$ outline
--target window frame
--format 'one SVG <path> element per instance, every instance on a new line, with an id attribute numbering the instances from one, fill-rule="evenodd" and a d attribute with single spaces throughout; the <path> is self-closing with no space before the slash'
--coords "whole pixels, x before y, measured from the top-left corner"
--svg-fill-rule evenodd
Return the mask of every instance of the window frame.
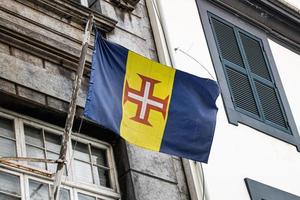
<path id="1" fill-rule="evenodd" d="M 213 64 L 220 87 L 224 107 L 229 123 L 237 126 L 240 123 L 255 129 L 275 138 L 296 146 L 297 149 L 300 153 L 300 139 L 296 125 L 294 121 L 290 107 L 282 85 L 270 47 L 268 43 L 267 34 L 256 26 L 242 19 L 238 16 L 223 9 L 205 0 L 198 0 L 197 5 L 204 32 Z M 252 37 L 257 38 L 260 43 L 266 59 L 268 68 L 270 72 L 270 75 L 273 80 L 278 93 L 278 98 L 285 113 L 288 123 L 290 131 L 290 134 L 269 124 L 261 121 L 254 117 L 239 111 L 235 108 L 227 79 L 218 49 L 211 23 L 211 16 L 213 16 L 232 25 L 236 27 L 243 33 Z"/>
<path id="2" fill-rule="evenodd" d="M 95 0 L 95 2 L 91 0 L 93 2 L 91 3 L 94 3 L 93 7 L 89 7 L 90 2 L 89 2 L 90 0 L 71 0 L 73 1 L 77 4 L 81 6 L 85 7 L 94 11 L 98 13 L 102 14 L 101 1 L 99 0 Z M 96 9 L 95 7 L 96 5 Z"/>
<path id="3" fill-rule="evenodd" d="M 74 190 L 88 191 L 95 196 L 104 197 L 111 200 L 120 198 L 120 191 L 117 179 L 117 175 L 116 166 L 114 159 L 113 150 L 111 145 L 107 143 L 85 135 L 78 133 L 73 133 L 70 139 L 81 142 L 83 141 L 93 145 L 97 148 L 105 149 L 107 156 L 107 162 L 110 169 L 109 174 L 108 180 L 110 184 L 110 188 L 103 186 L 94 184 L 90 184 L 76 181 L 75 177 L 73 173 L 73 167 L 69 167 L 67 170 L 68 176 L 63 176 L 62 181 L 62 186 L 65 187 L 72 188 L 71 193 L 72 199 L 74 199 Z M 58 127 L 54 125 L 29 117 L 4 109 L 0 107 L 0 117 L 6 118 L 14 121 L 14 128 L 16 140 L 16 148 L 17 156 L 22 157 L 26 157 L 26 145 L 25 141 L 24 124 L 38 129 L 42 129 L 47 132 L 58 135 L 63 135 L 63 128 Z M 50 178 L 37 173 L 32 172 L 3 163 L 0 163 L 0 171 L 4 171 L 11 174 L 15 175 L 16 174 L 22 178 L 23 189 L 22 198 L 28 195 L 23 191 L 29 189 L 29 184 L 28 180 L 30 179 L 37 180 L 44 183 L 49 183 L 53 182 L 54 178 Z M 7 161 L 10 163 L 17 164 L 33 170 L 37 169 L 37 170 L 41 171 L 50 172 L 40 168 L 28 165 L 26 161 Z M 73 152 L 71 143 L 69 144 L 67 155 L 67 160 L 72 159 L 72 152 Z"/>
<path id="4" fill-rule="evenodd" d="M 13 171 L 12 171 L 8 169 L 2 168 L 0 166 L 0 172 L 5 173 L 16 176 L 18 176 L 20 181 L 20 188 L 21 194 L 21 198 L 22 200 L 25 195 L 25 189 L 24 178 L 21 173 L 20 173 Z"/>
<path id="5" fill-rule="evenodd" d="M 86 6 L 84 7 L 88 7 L 88 0 L 80 0 L 81 5 Z"/>
<path id="6" fill-rule="evenodd" d="M 244 75 L 251 80 L 249 82 L 251 88 L 259 116 L 257 116 L 252 113 L 248 111 L 238 107 L 234 104 L 232 87 L 227 86 L 231 94 L 232 98 L 233 105 L 236 110 L 242 113 L 260 121 L 273 127 L 281 130 L 286 133 L 291 134 L 291 132 L 285 112 L 284 108 L 282 104 L 280 95 L 278 94 L 278 90 L 276 90 L 276 83 L 273 77 L 272 71 L 270 67 L 269 61 L 267 56 L 261 39 L 250 33 L 217 16 L 211 13 L 208 14 L 210 22 L 212 18 L 217 20 L 232 28 L 234 32 L 238 47 L 241 52 L 242 61 L 247 60 L 245 57 L 245 51 L 241 39 L 241 34 L 242 34 L 254 40 L 259 43 L 268 72 L 269 72 L 270 80 L 266 80 L 265 78 L 259 76 L 252 72 L 249 63 L 245 64 L 243 69 L 240 69 L 240 67 L 233 63 L 231 63 L 225 59 L 221 61 L 226 80 L 229 86 L 229 81 L 225 65 L 234 70 Z M 274 89 L 275 93 L 287 127 L 286 129 L 272 122 L 265 119 L 262 108 L 261 102 L 259 102 L 259 96 L 256 87 L 254 86 L 255 82 L 259 82 L 265 85 Z M 214 30 L 214 36 L 216 41 L 217 36 L 213 26 L 210 27 Z M 218 51 L 221 52 L 219 47 L 217 44 Z"/>
<path id="7" fill-rule="evenodd" d="M 300 200 L 300 197 L 295 195 L 276 188 L 270 186 L 251 179 L 249 178 L 245 178 L 244 180 L 251 200 L 256 200 L 273 199 L 274 195 L 275 197 L 281 196 L 278 198 L 282 199 L 289 200 Z"/>
<path id="8" fill-rule="evenodd" d="M 104 149 L 106 150 L 106 154 L 107 162 L 108 166 L 116 166 L 114 162 L 112 148 L 111 146 L 107 146 L 106 144 L 102 143 L 97 143 L 90 140 L 88 136 L 85 136 L 81 134 L 75 133 L 74 132 L 72 139 L 76 139 L 76 141 L 81 143 L 89 145 L 89 147 L 92 146 L 100 149 Z M 116 175 L 115 167 L 110 167 L 109 172 L 109 184 L 111 187 L 112 188 L 118 188 L 115 179 L 116 181 L 115 173 Z M 99 185 L 95 184 L 89 184 L 93 187 L 96 185 L 98 187 L 109 188 Z M 69 170 L 73 170 L 71 171 L 74 172 L 74 166 Z M 72 177 L 75 179 L 75 175 L 73 173 Z M 73 150 L 73 146 L 69 148 Z M 92 170 L 93 175 L 91 176 L 94 176 L 94 172 Z M 76 180 L 74 180 L 72 181 L 76 182 Z M 86 184 L 88 184 L 89 183 L 84 183 Z M 81 182 L 83 183 L 85 182 Z"/>
<path id="9" fill-rule="evenodd" d="M 49 180 L 43 179 L 40 177 L 31 176 L 26 174 L 23 175 L 23 176 L 25 188 L 25 195 L 26 199 L 30 199 L 30 193 L 29 184 L 29 180 L 34 180 L 32 181 L 40 182 L 44 184 L 46 184 L 48 185 L 48 191 L 50 196 L 51 189 L 49 187 L 51 187 L 52 184 L 53 186 L 53 181 Z M 61 189 L 62 188 L 69 190 L 70 194 L 70 200 L 72 200 L 74 199 L 73 194 L 72 195 L 74 189 L 64 184 L 65 185 L 61 185 Z"/>
<path id="10" fill-rule="evenodd" d="M 27 145 L 38 149 L 43 151 L 45 158 L 48 158 L 47 154 L 48 152 L 49 151 L 53 153 L 54 153 L 53 151 L 48 149 L 46 143 L 46 133 L 54 134 L 55 135 L 62 136 L 62 133 L 54 129 L 49 129 L 48 127 L 39 125 L 33 122 L 31 122 L 27 120 L 21 120 L 20 129 L 21 131 L 20 135 L 22 139 L 22 143 L 21 141 L 23 148 L 21 149 L 25 149 L 25 150 L 22 156 L 28 157 L 27 156 Z M 24 127 L 25 125 L 41 131 L 42 133 L 42 137 L 43 147 L 40 147 L 33 144 L 27 144 L 26 142 L 25 127 Z M 48 163 L 45 163 L 45 170 L 51 172 L 47 169 L 48 167 Z M 34 168 L 36 168 L 35 167 L 28 164 L 26 165 Z M 36 169 L 40 169 L 42 168 L 38 168 Z M 68 173 L 68 169 L 66 169 L 67 171 Z M 68 166 L 65 167 L 68 168 Z M 69 156 L 71 155 L 66 155 Z"/>

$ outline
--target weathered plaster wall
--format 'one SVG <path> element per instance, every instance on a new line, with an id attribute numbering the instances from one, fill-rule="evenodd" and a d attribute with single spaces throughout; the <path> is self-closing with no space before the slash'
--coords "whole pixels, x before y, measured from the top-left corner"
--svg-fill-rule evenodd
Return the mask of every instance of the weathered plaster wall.
<path id="1" fill-rule="evenodd" d="M 46 110 L 50 109 L 59 112 L 66 112 L 71 93 L 72 83 L 74 79 L 76 66 L 79 56 L 83 31 L 82 23 L 87 14 L 82 6 L 77 6 L 73 9 L 68 9 L 68 1 L 54 0 L 61 7 L 50 10 L 41 0 L 33 1 L 9 0 L 0 2 L 0 98 L 13 97 Z M 162 154 L 146 151 L 120 141 L 115 148 L 116 163 L 118 167 L 119 179 L 123 199 L 138 200 L 166 200 L 189 199 L 181 162 L 178 158 L 172 157 Z M 97 22 L 112 31 L 106 34 L 107 38 L 149 58 L 157 60 L 156 52 L 146 7 L 143 0 L 137 4 L 135 10 L 131 13 L 115 7 L 110 1 L 102 0 L 101 7 L 104 17 L 100 15 L 96 16 Z M 92 45 L 91 44 L 88 54 L 84 78 L 79 97 L 78 106 L 84 107 L 88 83 L 91 60 Z"/>

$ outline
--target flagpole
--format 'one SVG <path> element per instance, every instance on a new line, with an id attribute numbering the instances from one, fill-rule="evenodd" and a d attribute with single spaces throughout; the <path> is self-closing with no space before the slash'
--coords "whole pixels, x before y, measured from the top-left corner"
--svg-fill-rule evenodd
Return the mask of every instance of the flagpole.
<path id="1" fill-rule="evenodd" d="M 58 200 L 59 198 L 59 190 L 62 180 L 62 176 L 64 171 L 64 167 L 66 162 L 66 157 L 68 150 L 69 143 L 71 140 L 71 136 L 74 119 L 76 110 L 77 99 L 82 79 L 84 69 L 88 47 L 89 43 L 90 35 L 92 28 L 94 17 L 93 13 L 92 12 L 89 16 L 87 24 L 85 28 L 84 38 L 83 41 L 82 46 L 82 50 L 81 52 L 78 66 L 77 71 L 73 85 L 71 101 L 69 105 L 68 114 L 65 125 L 63 136 L 62 147 L 61 145 L 59 160 L 61 160 L 65 162 L 58 163 L 56 173 L 54 179 L 54 186 L 51 195 L 51 200 Z"/>

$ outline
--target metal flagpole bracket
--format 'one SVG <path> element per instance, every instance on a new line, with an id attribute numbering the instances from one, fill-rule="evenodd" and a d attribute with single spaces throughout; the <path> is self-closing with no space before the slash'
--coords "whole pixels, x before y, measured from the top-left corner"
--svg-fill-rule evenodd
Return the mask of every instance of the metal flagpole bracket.
<path id="1" fill-rule="evenodd" d="M 68 151 L 68 146 L 71 140 L 71 136 L 74 119 L 76 110 L 77 100 L 78 95 L 81 84 L 84 69 L 86 57 L 87 52 L 89 43 L 90 35 L 92 28 L 94 17 L 93 13 L 90 13 L 83 38 L 83 43 L 78 66 L 76 75 L 73 86 L 71 100 L 69 105 L 68 114 L 65 125 L 65 129 L 64 129 L 62 145 L 61 147 L 59 159 L 63 161 L 63 162 L 58 163 L 56 173 L 54 179 L 54 185 L 53 190 L 51 194 L 51 200 L 58 200 L 59 198 L 59 189 L 61 184 L 66 160 L 66 156 Z"/>

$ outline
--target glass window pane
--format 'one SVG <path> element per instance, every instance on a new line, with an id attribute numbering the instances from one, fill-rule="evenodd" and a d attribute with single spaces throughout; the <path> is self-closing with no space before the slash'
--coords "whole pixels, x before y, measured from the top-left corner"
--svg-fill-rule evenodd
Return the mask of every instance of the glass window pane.
<path id="1" fill-rule="evenodd" d="M 47 158 L 50 159 L 54 159 L 55 160 L 59 158 L 59 153 L 55 153 L 47 151 Z"/>
<path id="2" fill-rule="evenodd" d="M 60 152 L 61 142 L 61 137 L 62 136 L 51 133 L 45 132 L 45 136 L 46 146 L 47 150 L 50 150 L 54 152 L 58 153 Z"/>
<path id="3" fill-rule="evenodd" d="M 32 144 L 40 147 L 44 147 L 43 143 L 42 132 L 40 129 L 38 129 L 28 126 L 24 126 L 25 138 L 26 143 L 28 144 Z"/>
<path id="4" fill-rule="evenodd" d="M 109 180 L 109 170 L 104 169 L 96 166 L 93 166 L 93 169 L 95 177 L 95 181 L 97 185 L 105 186 L 106 187 L 110 187 Z"/>
<path id="5" fill-rule="evenodd" d="M 59 199 L 62 200 L 70 200 L 71 199 L 70 196 L 70 191 L 68 189 L 62 188 L 60 190 L 60 194 Z"/>
<path id="6" fill-rule="evenodd" d="M 80 193 L 78 193 L 78 200 L 95 200 L 96 198 L 91 196 Z"/>
<path id="7" fill-rule="evenodd" d="M 101 14 L 101 8 L 100 1 L 93 2 L 95 1 L 93 0 L 88 0 L 88 7 L 97 12 L 100 12 Z"/>
<path id="8" fill-rule="evenodd" d="M 29 180 L 29 188 L 30 200 L 45 200 L 49 199 L 49 195 L 48 184 L 47 184 L 32 180 Z"/>
<path id="9" fill-rule="evenodd" d="M 20 184 L 20 180 L 18 176 L 13 175 L 2 172 L 0 172 L 0 193 L 1 191 L 3 192 L 12 194 L 17 195 L 21 195 Z"/>
<path id="10" fill-rule="evenodd" d="M 47 169 L 47 170 L 52 172 L 56 172 L 57 164 L 55 163 L 47 163 L 48 168 Z M 59 158 L 59 154 L 56 154 L 51 152 L 47 152 L 47 159 L 53 159 L 55 160 Z"/>
<path id="11" fill-rule="evenodd" d="M 38 158 L 45 158 L 44 150 L 42 150 L 38 148 L 28 145 L 26 145 L 26 147 L 27 157 Z M 44 169 L 45 169 L 45 163 L 39 162 L 29 162 L 28 161 L 29 165 Z"/>
<path id="12" fill-rule="evenodd" d="M 47 170 L 54 173 L 55 172 L 56 172 L 57 167 L 57 163 L 47 163 Z M 47 159 L 51 159 L 56 160 L 59 158 L 59 154 L 58 154 L 51 152 L 47 151 Z M 67 173 L 66 164 L 64 170 L 63 176 L 64 174 L 66 177 Z"/>
<path id="13" fill-rule="evenodd" d="M 73 141 L 72 143 L 72 147 L 74 151 L 74 158 L 76 158 L 76 159 L 88 162 L 90 162 L 90 160 L 88 146 L 89 145 L 85 144 L 79 142 Z"/>
<path id="14" fill-rule="evenodd" d="M 17 153 L 16 155 L 16 146 L 15 141 L 14 141 L 0 137 L 0 156 L 7 157 L 16 157 Z"/>
<path id="15" fill-rule="evenodd" d="M 92 160 L 93 164 L 99 164 L 97 165 L 107 166 L 106 151 L 106 150 L 101 149 L 93 147 L 92 148 Z"/>
<path id="16" fill-rule="evenodd" d="M 87 163 L 81 161 L 75 160 L 74 161 L 74 168 L 76 180 L 79 181 L 89 183 L 93 183 L 91 167 L 91 165 Z"/>
<path id="17" fill-rule="evenodd" d="M 14 124 L 13 120 L 6 119 L 4 118 L 0 118 L 0 135 L 5 136 L 11 138 L 15 138 L 14 129 Z"/>
<path id="18" fill-rule="evenodd" d="M 56 173 L 57 164 L 55 163 L 47 163 L 47 170 L 54 173 L 55 171 Z M 54 153 L 50 152 L 47 151 L 47 159 L 51 159 L 56 160 L 59 158 L 59 154 Z"/>
<path id="19" fill-rule="evenodd" d="M 21 198 L 9 196 L 5 194 L 1 194 L 1 191 L 0 193 L 0 200 L 21 200 Z"/>

